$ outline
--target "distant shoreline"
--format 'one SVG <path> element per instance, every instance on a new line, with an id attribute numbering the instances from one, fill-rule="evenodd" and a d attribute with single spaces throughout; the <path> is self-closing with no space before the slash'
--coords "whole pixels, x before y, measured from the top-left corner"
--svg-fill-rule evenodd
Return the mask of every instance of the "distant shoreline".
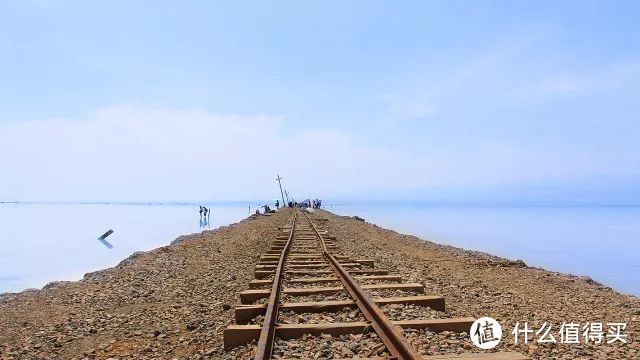
<path id="1" fill-rule="evenodd" d="M 326 202 L 324 208 L 343 206 L 355 206 L 359 207 L 374 206 L 383 206 L 394 207 L 398 206 L 409 207 L 450 207 L 454 208 L 458 207 L 465 208 L 640 208 L 640 204 L 630 203 L 537 203 L 515 202 L 435 202 L 423 201 L 425 202 L 405 201 L 382 201 L 343 201 L 335 203 Z M 27 205 L 117 205 L 140 206 L 165 206 L 169 205 L 176 206 L 219 205 L 221 206 L 230 205 L 240 205 L 271 204 L 275 200 L 218 200 L 214 201 L 0 201 L 0 205 L 4 204 Z"/>
<path id="2" fill-rule="evenodd" d="M 76 202 L 74 201 L 67 202 L 63 201 L 0 201 L 0 204 L 32 205 L 116 205 L 139 206 L 164 206 L 168 205 L 177 206 L 187 206 L 210 205 L 252 205 L 258 203 L 269 203 L 272 201 L 260 200 L 254 201 L 208 201 L 196 202 L 186 201 L 182 202 L 164 201 L 151 201 L 147 202 L 143 201 L 133 201 L 129 202 L 125 201 L 80 201 Z"/>

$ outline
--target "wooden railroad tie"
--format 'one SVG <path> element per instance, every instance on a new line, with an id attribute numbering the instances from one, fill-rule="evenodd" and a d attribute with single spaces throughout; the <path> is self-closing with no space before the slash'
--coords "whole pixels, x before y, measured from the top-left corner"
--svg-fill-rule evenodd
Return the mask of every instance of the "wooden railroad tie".
<path id="1" fill-rule="evenodd" d="M 328 311 L 333 312 L 345 308 L 357 309 L 357 304 L 351 300 L 346 300 L 342 301 L 306 302 L 292 303 L 294 302 L 284 303 L 279 307 L 283 311 L 291 311 L 297 313 L 315 313 Z M 443 297 L 430 295 L 421 295 L 419 296 L 396 297 L 384 298 L 373 298 L 374 302 L 380 306 L 392 304 L 410 304 L 422 306 L 427 306 L 439 311 L 445 311 L 445 301 Z M 246 322 L 259 315 L 263 315 L 266 308 L 266 304 L 256 304 L 254 305 L 240 305 L 235 308 L 235 316 L 236 322 L 241 324 Z"/>
<path id="2" fill-rule="evenodd" d="M 282 339 L 286 339 L 299 338 L 306 334 L 317 336 L 324 334 L 335 336 L 351 334 L 360 334 L 371 330 L 371 325 L 366 322 L 346 322 L 341 323 L 301 324 L 278 324 L 276 327 L 276 336 Z M 392 324 L 402 329 L 429 329 L 435 332 L 449 331 L 460 332 L 468 332 L 475 318 L 452 318 L 450 319 L 431 319 L 392 321 Z M 260 333 L 262 326 L 258 325 L 229 325 L 224 331 L 225 349 L 230 349 L 237 346 L 246 344 L 257 339 Z"/>

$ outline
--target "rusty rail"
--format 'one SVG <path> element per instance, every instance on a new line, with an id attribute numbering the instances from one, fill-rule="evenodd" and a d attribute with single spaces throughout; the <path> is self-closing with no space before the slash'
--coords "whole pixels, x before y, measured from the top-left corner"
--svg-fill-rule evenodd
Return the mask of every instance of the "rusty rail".
<path id="1" fill-rule="evenodd" d="M 254 360 L 263 360 L 270 359 L 275 338 L 277 320 L 279 307 L 284 265 L 294 237 L 297 213 L 294 214 L 291 230 L 286 244 L 281 254 L 275 274 L 274 280 L 265 315 L 263 326 L 261 330 L 257 346 L 257 351 Z"/>
<path id="2" fill-rule="evenodd" d="M 339 253 L 335 236 L 328 235 L 326 231 L 316 226 L 309 215 L 303 212 L 309 224 L 300 224 L 302 218 L 295 209 L 289 228 L 282 229 L 272 246 L 260 259 L 254 270 L 256 279 L 250 282 L 249 289 L 240 294 L 241 304 L 235 310 L 236 324 L 227 326 L 224 331 L 224 350 L 258 341 L 255 359 L 270 359 L 280 343 L 275 341 L 276 336 L 284 341 L 308 334 L 312 336 L 355 334 L 374 331 L 392 360 L 420 358 L 403 337 L 401 329 L 429 329 L 435 332 L 445 331 L 468 332 L 475 319 L 467 317 L 439 319 L 391 320 L 379 307 L 391 304 L 411 304 L 429 307 L 439 311 L 445 311 L 445 300 L 441 296 L 433 295 L 405 296 L 372 298 L 363 290 L 404 289 L 414 293 L 424 294 L 424 285 L 415 283 L 402 283 L 400 275 L 389 275 L 388 270 L 373 269 L 373 260 L 352 258 Z M 317 313 L 338 311 L 345 307 L 359 310 L 365 318 L 355 322 L 329 322 L 314 324 L 300 324 L 278 323 L 280 311 L 299 313 L 313 312 Z M 341 301 L 296 301 L 280 302 L 287 296 L 306 296 L 312 294 L 332 294 L 346 290 L 352 299 Z M 520 360 L 527 359 L 524 355 L 513 352 L 500 352 L 482 357 L 483 359 Z M 323 287 L 285 287 L 289 283 L 326 283 L 339 281 L 343 286 Z M 262 325 L 247 323 L 261 315 L 266 316 Z M 446 358 L 457 359 L 471 359 L 470 353 Z M 268 303 L 257 304 L 258 299 L 269 299 Z M 385 283 L 368 284 L 374 278 Z M 365 285 L 358 285 L 357 281 L 365 281 Z M 365 264 L 372 269 L 361 269 Z M 325 277 L 312 277 L 321 275 L 330 275 Z M 275 280 L 266 279 L 273 275 Z M 313 274 L 311 278 L 303 275 Z"/>
<path id="3" fill-rule="evenodd" d="M 405 360 L 416 360 L 422 358 L 410 345 L 407 341 L 379 307 L 375 303 L 363 290 L 332 254 L 328 252 L 324 239 L 309 216 L 303 212 L 314 231 L 321 241 L 324 255 L 329 261 L 331 265 L 338 274 L 343 285 L 354 299 L 367 320 L 371 322 L 371 325 L 391 354 L 393 358 Z"/>

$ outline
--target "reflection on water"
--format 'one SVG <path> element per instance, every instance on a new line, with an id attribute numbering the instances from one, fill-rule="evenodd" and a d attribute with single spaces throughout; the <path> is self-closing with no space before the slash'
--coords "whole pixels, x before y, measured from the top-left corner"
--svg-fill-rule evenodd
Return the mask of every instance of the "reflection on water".
<path id="1" fill-rule="evenodd" d="M 206 205 L 214 211 L 201 218 L 199 224 L 195 221 L 198 216 L 198 205 L 182 206 L 164 205 L 152 206 L 130 205 L 58 205 L 36 204 L 0 204 L 0 292 L 19 291 L 28 288 L 38 288 L 52 281 L 81 279 L 85 273 L 114 266 L 135 252 L 148 250 L 166 245 L 180 235 L 197 232 L 236 222 L 247 216 L 247 204 L 237 205 Z M 106 238 L 98 238 L 106 229 L 115 230 Z M 37 226 L 33 222 L 33 213 L 40 214 Z"/>
<path id="2" fill-rule="evenodd" d="M 110 249 L 114 248 L 113 247 L 113 245 L 107 241 L 101 238 L 98 238 L 99 243 L 100 242 L 106 247 Z"/>
<path id="3" fill-rule="evenodd" d="M 640 208 L 621 207 L 464 207 L 394 206 L 332 206 L 327 209 L 345 215 L 357 215 L 379 225 L 436 242 L 488 253 L 513 259 L 522 259 L 530 266 L 542 267 L 548 270 L 587 276 L 620 292 L 640 295 L 640 242 Z"/>
<path id="4" fill-rule="evenodd" d="M 201 229 L 204 228 L 210 229 L 210 213 L 206 214 L 208 215 L 200 215 L 199 226 Z"/>

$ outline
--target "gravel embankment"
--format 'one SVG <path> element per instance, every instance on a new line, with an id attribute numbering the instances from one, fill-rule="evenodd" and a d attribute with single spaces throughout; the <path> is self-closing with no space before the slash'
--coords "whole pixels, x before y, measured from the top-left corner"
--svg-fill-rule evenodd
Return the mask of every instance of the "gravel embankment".
<path id="1" fill-rule="evenodd" d="M 179 238 L 171 245 L 131 257 L 114 268 L 88 274 L 81 281 L 50 284 L 42 290 L 0 295 L 0 359 L 198 359 L 250 359 L 255 349 L 252 345 L 224 352 L 222 348 L 222 334 L 225 327 L 233 322 L 233 309 L 239 302 L 239 293 L 247 289 L 260 254 L 267 250 L 278 231 L 290 218 L 290 211 L 247 219 L 237 224 Z M 395 319 L 471 316 L 491 316 L 502 323 L 505 337 L 497 350 L 513 350 L 529 355 L 533 359 L 549 358 L 570 359 L 640 359 L 640 298 L 620 294 L 584 278 L 527 267 L 523 263 L 441 245 L 380 228 L 372 224 L 320 211 L 314 214 L 337 240 L 342 252 L 355 258 L 374 259 L 378 268 L 385 268 L 403 276 L 403 281 L 422 283 L 427 294 L 443 295 L 448 309 L 443 313 L 413 306 L 386 306 L 384 311 Z M 542 345 L 531 342 L 527 345 L 513 345 L 512 329 L 518 320 L 538 327 L 545 321 L 551 323 L 558 339 L 559 326 L 564 322 L 627 322 L 627 344 Z M 322 357 L 385 356 L 374 333 L 365 335 L 334 337 L 307 337 L 287 342 L 278 341 L 275 355 L 301 357 Z M 407 339 L 425 355 L 480 351 L 469 342 L 468 334 L 447 333 L 435 334 L 426 330 L 404 330 Z M 360 321 L 360 315 L 346 309 L 333 317 L 325 314 L 330 321 Z M 288 321 L 297 322 L 328 320 L 313 314 L 285 314 Z M 327 300 L 327 297 L 294 297 L 286 295 L 284 301 Z M 332 300 L 346 299 L 346 291 L 328 297 Z"/>
<path id="2" fill-rule="evenodd" d="M 283 226 L 290 218 L 290 213 L 280 213 L 246 219 L 236 224 L 179 238 L 171 245 L 130 257 L 116 267 L 86 275 L 82 281 L 50 284 L 41 290 L 0 295 L 0 359 L 80 359 L 84 357 L 99 359 L 115 358 L 120 359 L 185 359 L 234 357 L 222 354 L 222 332 L 227 325 L 233 323 L 233 309 L 239 302 L 239 293 L 247 288 L 259 256 L 276 236 L 278 226 Z"/>
<path id="3" fill-rule="evenodd" d="M 469 316 L 473 317 L 490 316 L 502 323 L 504 338 L 495 350 L 516 351 L 528 355 L 533 359 L 640 359 L 640 298 L 633 296 L 620 294 L 587 278 L 527 267 L 523 262 L 500 258 L 486 254 L 437 244 L 412 236 L 400 234 L 357 219 L 337 215 L 324 211 L 317 211 L 314 218 L 327 218 L 323 226 L 336 236 L 342 252 L 358 258 L 374 259 L 377 267 L 389 269 L 393 273 L 403 275 L 403 282 L 415 282 L 423 284 L 427 295 L 440 295 L 444 297 L 447 305 L 447 317 Z M 627 344 L 586 344 L 581 336 L 581 344 L 537 344 L 535 333 L 545 321 L 551 324 L 554 337 L 560 342 L 559 329 L 563 322 L 572 323 L 602 322 L 606 323 L 626 322 Z M 479 351 L 468 341 L 468 334 L 449 333 L 437 335 L 426 331 L 408 333 L 409 341 L 420 348 L 424 355 Z M 525 321 L 535 330 L 528 345 L 514 345 L 514 339 L 511 333 L 516 323 Z"/>

